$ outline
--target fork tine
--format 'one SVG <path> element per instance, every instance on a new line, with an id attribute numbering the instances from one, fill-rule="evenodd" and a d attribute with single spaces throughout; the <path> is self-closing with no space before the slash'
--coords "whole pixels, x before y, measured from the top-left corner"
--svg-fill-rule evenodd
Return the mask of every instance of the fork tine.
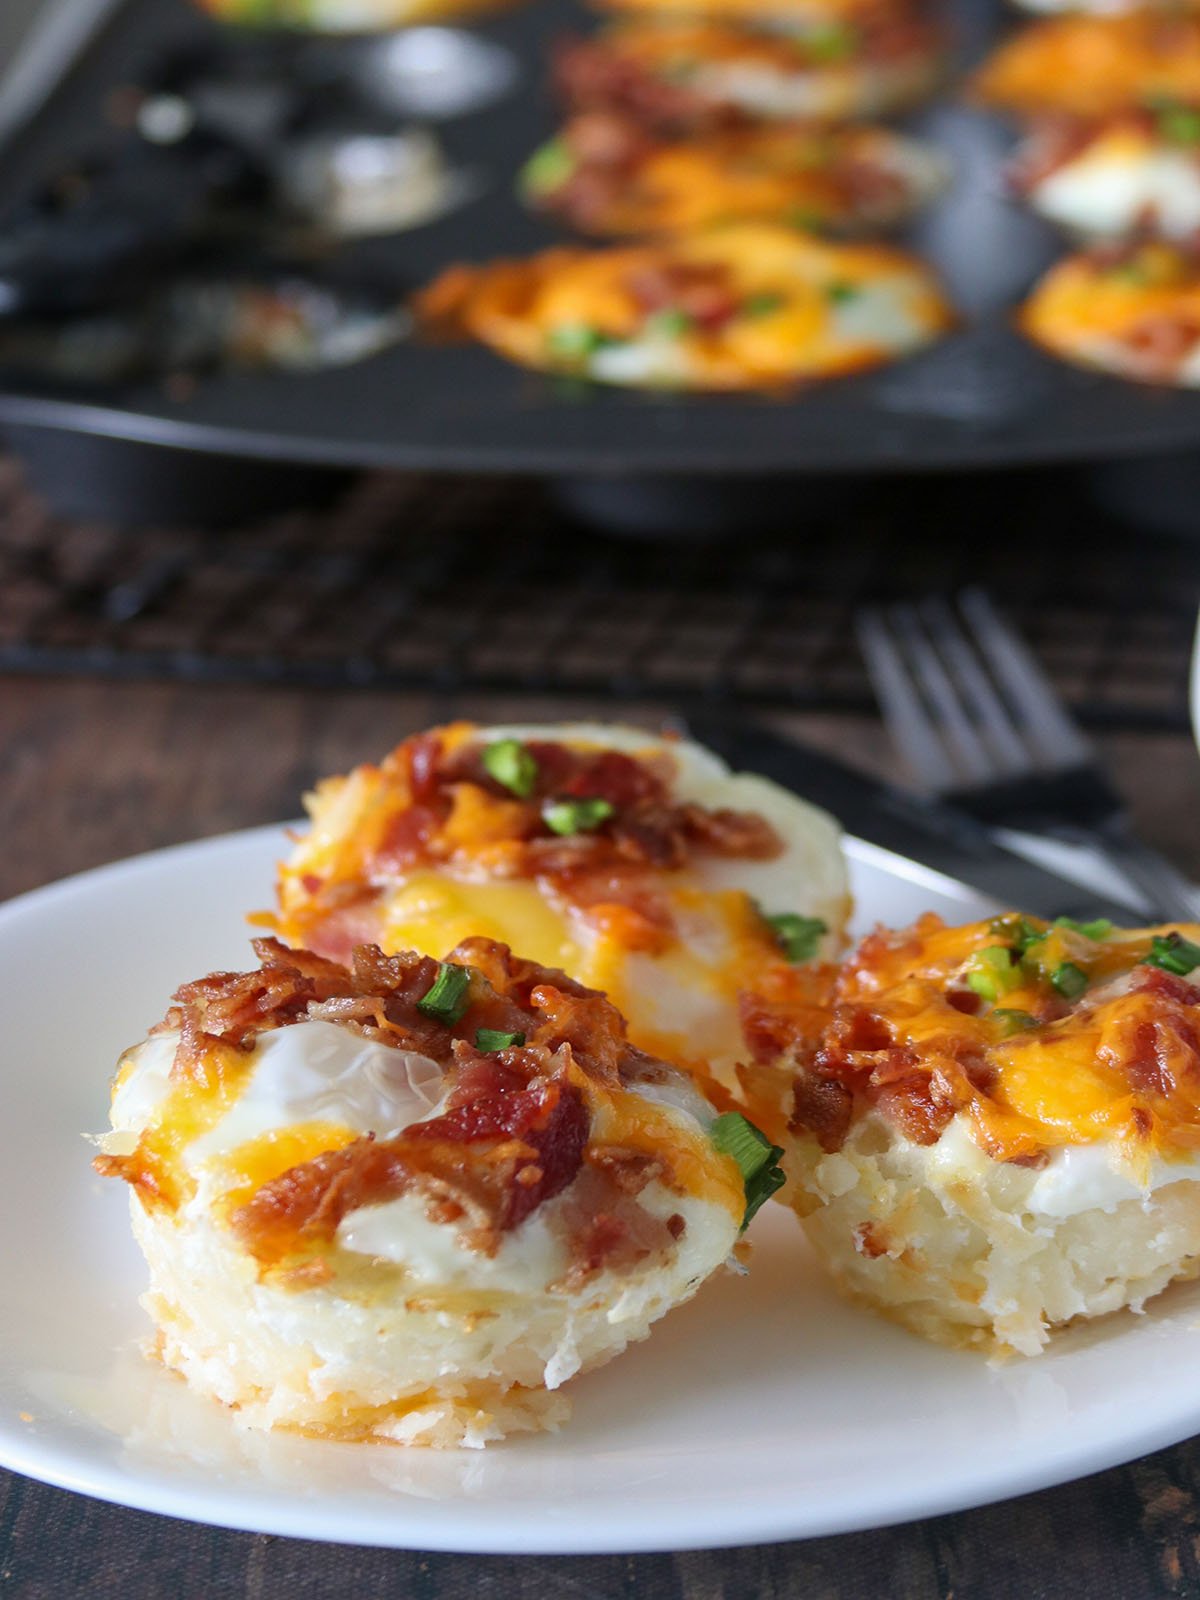
<path id="1" fill-rule="evenodd" d="M 935 727 L 924 708 L 905 663 L 887 629 L 881 612 L 874 607 L 858 612 L 855 620 L 856 630 L 873 688 L 882 710 L 885 723 L 910 770 L 923 786 L 936 792 L 954 787 L 958 777 L 943 748 Z"/>
<path id="2" fill-rule="evenodd" d="M 994 775 L 993 763 L 974 727 L 957 689 L 938 654 L 924 632 L 916 608 L 908 603 L 892 607 L 891 616 L 893 629 L 906 652 L 919 688 L 926 697 L 942 727 L 942 736 L 951 757 L 960 770 L 956 782 L 961 783 L 963 776 L 971 783 L 985 782 Z"/>
<path id="3" fill-rule="evenodd" d="M 1061 705 L 1055 692 L 1026 645 L 999 617 L 984 590 L 969 588 L 960 595 L 959 605 L 973 632 L 980 649 L 1047 768 L 1060 769 L 1086 764 L 1094 760 L 1091 746 Z"/>
<path id="4" fill-rule="evenodd" d="M 993 685 L 947 601 L 939 596 L 922 602 L 920 610 L 930 640 L 945 662 L 971 708 L 975 722 L 1003 774 L 1013 777 L 1031 769 L 1032 761 L 1007 708 Z"/>

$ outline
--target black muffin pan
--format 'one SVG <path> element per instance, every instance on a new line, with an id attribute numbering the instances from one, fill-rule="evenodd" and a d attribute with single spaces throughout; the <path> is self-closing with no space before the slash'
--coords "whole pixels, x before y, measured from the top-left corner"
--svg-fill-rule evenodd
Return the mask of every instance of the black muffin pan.
<path id="1" fill-rule="evenodd" d="M 1060 364 L 1028 345 L 1012 328 L 1013 307 L 1064 246 L 1051 230 L 1005 197 L 999 171 L 1012 139 L 1004 124 L 955 104 L 953 83 L 939 101 L 907 124 L 937 142 L 955 163 L 954 187 L 910 228 L 903 241 L 934 263 L 962 314 L 962 326 L 928 352 L 877 372 L 833 382 L 787 397 L 677 397 L 592 387 L 524 372 L 475 345 L 439 346 L 412 337 L 361 362 L 318 372 L 208 371 L 181 385 L 166 373 L 86 388 L 0 371 L 0 423 L 16 441 L 46 429 L 312 466 L 525 471 L 570 476 L 857 474 L 1054 462 L 1096 462 L 1188 451 L 1200 438 L 1200 395 L 1132 385 Z M 557 123 L 547 83 L 547 51 L 556 37 L 592 24 L 569 0 L 535 0 L 476 31 L 512 54 L 518 70 L 508 92 L 483 108 L 436 125 L 452 159 L 479 180 L 476 196 L 440 220 L 391 237 L 343 244 L 312 268 L 363 275 L 403 296 L 452 262 L 534 251 L 564 238 L 562 231 L 524 212 L 512 192 L 516 168 Z M 184 62 L 228 59 L 228 52 L 253 51 L 260 71 L 264 42 L 218 25 L 183 0 L 127 0 L 50 94 L 28 128 L 0 156 L 0 231 L 36 189 L 119 135 L 114 125 L 133 85 L 155 89 Z M 383 44 L 319 44 L 299 40 L 265 45 L 284 81 L 319 67 L 345 99 L 347 51 L 368 62 Z M 1012 14 L 989 0 L 959 0 L 952 19 L 960 67 L 1013 24 Z M 234 229 L 220 242 L 227 261 L 255 247 Z"/>

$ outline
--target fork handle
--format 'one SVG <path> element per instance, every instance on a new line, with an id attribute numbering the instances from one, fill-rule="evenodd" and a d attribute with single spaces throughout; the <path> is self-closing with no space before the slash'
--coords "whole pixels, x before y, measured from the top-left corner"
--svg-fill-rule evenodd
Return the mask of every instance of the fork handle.
<path id="1" fill-rule="evenodd" d="M 1156 850 L 1145 844 L 1135 835 L 1122 815 L 1114 815 L 1092 829 L 1082 830 L 1075 836 L 1083 843 L 1099 844 L 1109 858 L 1147 898 L 1151 913 L 1167 921 L 1200 921 L 1200 890 L 1168 860 Z"/>

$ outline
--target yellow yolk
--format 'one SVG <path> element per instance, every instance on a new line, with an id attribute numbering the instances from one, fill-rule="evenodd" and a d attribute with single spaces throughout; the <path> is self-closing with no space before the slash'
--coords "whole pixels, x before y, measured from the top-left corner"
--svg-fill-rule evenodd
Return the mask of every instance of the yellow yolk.
<path id="1" fill-rule="evenodd" d="M 220 1207 L 225 1217 L 252 1198 L 258 1189 L 292 1168 L 309 1161 L 324 1153 L 342 1149 L 360 1136 L 352 1129 L 333 1122 L 310 1121 L 272 1130 L 245 1142 L 218 1159 L 217 1163 L 228 1185 L 221 1197 Z"/>
<path id="2" fill-rule="evenodd" d="M 415 950 L 439 959 L 465 938 L 480 936 L 501 941 L 528 959 L 572 972 L 587 984 L 584 957 L 566 916 L 550 905 L 531 881 L 460 882 L 425 869 L 414 871 L 401 885 L 388 893 L 381 942 L 387 951 Z"/>

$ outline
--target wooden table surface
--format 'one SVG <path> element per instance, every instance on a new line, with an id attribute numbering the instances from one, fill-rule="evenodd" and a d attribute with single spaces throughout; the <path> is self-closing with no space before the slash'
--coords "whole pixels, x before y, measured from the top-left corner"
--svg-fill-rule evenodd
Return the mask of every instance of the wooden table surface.
<path id="1" fill-rule="evenodd" d="M 0 1472 L 0 1595 L 16 1600 L 87 1596 L 91 1600 L 181 1600 L 411 1597 L 415 1600 L 550 1600 L 559 1596 L 595 1600 L 754 1600 L 796 1595 L 842 1600 L 1038 1600 L 1069 1596 L 1121 1600 L 1163 1595 L 1200 1596 L 1200 1446 L 1191 1441 L 1130 1465 L 1015 1501 L 886 1530 L 765 1547 L 671 1555 L 515 1559 L 361 1549 L 226 1532 L 114 1507 Z M 412 728 L 455 711 L 487 717 L 515 710 L 511 700 L 459 703 L 375 693 L 9 680 L 0 683 L 0 898 L 137 851 L 295 815 L 301 791 L 319 775 L 380 753 Z M 1113 735 L 1102 741 L 1103 754 L 1134 807 L 1144 834 L 1200 877 L 1200 760 L 1183 736 Z M 878 725 L 866 718 L 795 718 L 795 732 L 866 766 L 878 765 L 884 744 Z M 587 711 L 587 705 L 523 701 L 521 714 Z M 642 705 L 635 717 L 653 721 L 654 709 Z"/>

